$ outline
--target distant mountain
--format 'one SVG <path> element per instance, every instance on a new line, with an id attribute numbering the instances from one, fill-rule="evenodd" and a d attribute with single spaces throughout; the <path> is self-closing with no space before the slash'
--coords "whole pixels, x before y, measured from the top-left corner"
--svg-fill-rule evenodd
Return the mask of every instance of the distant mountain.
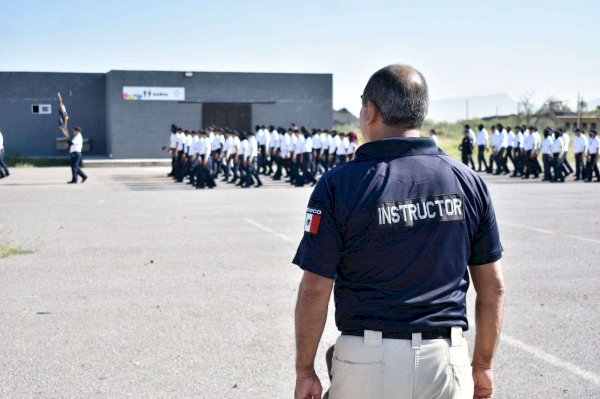
<path id="1" fill-rule="evenodd" d="M 334 126 L 339 125 L 353 125 L 358 127 L 359 123 L 359 119 L 354 115 L 346 108 L 343 108 L 339 110 L 333 110 L 333 122 Z"/>
<path id="2" fill-rule="evenodd" d="M 495 115 L 513 114 L 517 112 L 518 103 L 506 93 L 499 93 L 499 94 L 465 97 L 431 101 L 427 118 L 436 121 L 444 121 L 453 122 L 466 118 L 466 105 L 468 99 L 468 112 L 469 118 L 478 117 L 483 117 Z"/>

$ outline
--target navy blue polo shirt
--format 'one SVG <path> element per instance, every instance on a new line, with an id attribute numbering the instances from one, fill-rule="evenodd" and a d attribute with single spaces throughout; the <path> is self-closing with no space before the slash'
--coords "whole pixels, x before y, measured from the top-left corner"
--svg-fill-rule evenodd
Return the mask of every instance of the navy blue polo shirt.
<path id="1" fill-rule="evenodd" d="M 325 174 L 317 184 L 309 202 L 305 223 L 305 233 L 293 262 L 305 270 L 335 280 L 336 325 L 341 332 L 354 332 L 366 329 L 394 333 L 424 332 L 454 326 L 467 330 L 466 295 L 469 285 L 468 265 L 477 266 L 500 260 L 502 251 L 494 210 L 486 184 L 475 172 L 441 152 L 431 138 L 399 138 L 366 143 L 357 150 L 356 159 Z"/>

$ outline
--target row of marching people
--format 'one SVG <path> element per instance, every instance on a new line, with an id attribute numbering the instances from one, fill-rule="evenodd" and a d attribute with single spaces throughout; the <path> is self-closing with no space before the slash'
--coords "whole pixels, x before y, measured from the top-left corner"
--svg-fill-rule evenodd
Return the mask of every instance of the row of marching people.
<path id="1" fill-rule="evenodd" d="M 516 126 L 514 129 L 499 124 L 491 126 L 491 139 L 484 125 L 479 125 L 477 135 L 470 129 L 469 125 L 465 125 L 463 132 L 463 139 L 459 147 L 463 163 L 470 166 L 475 170 L 498 175 L 502 174 L 525 179 L 536 178 L 543 174 L 542 181 L 553 182 L 564 182 L 566 177 L 571 174 L 575 175 L 575 181 L 592 181 L 593 173 L 596 177 L 596 181 L 600 181 L 597 164 L 600 141 L 595 130 L 589 132 L 589 141 L 585 136 L 585 132 L 580 129 L 575 129 L 575 137 L 573 141 L 573 150 L 575 158 L 575 170 L 571 165 L 568 158 L 570 147 L 570 138 L 568 133 L 562 129 L 555 130 L 547 127 L 543 130 L 543 139 L 536 126 Z M 477 156 L 478 168 L 476 169 L 473 157 L 476 147 L 478 151 Z M 512 163 L 513 168 L 512 173 L 509 167 L 508 160 Z M 542 165 L 539 161 L 540 152 L 542 156 Z M 486 163 L 486 155 L 489 151 L 489 157 Z"/>
<path id="2" fill-rule="evenodd" d="M 311 131 L 293 124 L 288 129 L 260 126 L 256 126 L 256 132 L 238 132 L 234 130 L 211 127 L 205 130 L 191 131 L 172 125 L 169 146 L 169 150 L 172 156 L 172 169 L 169 175 L 177 182 L 183 183 L 188 178 L 188 184 L 200 189 L 217 187 L 217 180 L 221 177 L 223 182 L 246 188 L 263 186 L 260 175 L 269 175 L 274 180 L 281 180 L 285 177 L 287 182 L 300 187 L 308 183 L 315 185 L 317 176 L 334 167 L 341 165 L 353 159 L 358 143 L 357 135 L 352 132 L 348 134 L 318 129 Z"/>

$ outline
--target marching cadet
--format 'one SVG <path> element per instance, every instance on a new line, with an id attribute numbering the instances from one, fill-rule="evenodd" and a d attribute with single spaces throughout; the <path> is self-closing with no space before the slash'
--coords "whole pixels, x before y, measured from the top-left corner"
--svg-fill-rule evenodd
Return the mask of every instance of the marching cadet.
<path id="1" fill-rule="evenodd" d="M 564 182 L 564 177 L 562 167 L 562 157 L 564 150 L 564 141 L 562 138 L 562 133 L 559 131 L 554 131 L 554 140 L 552 148 L 553 156 L 553 170 L 554 172 L 552 182 Z"/>
<path id="2" fill-rule="evenodd" d="M 9 173 L 8 167 L 5 161 L 5 154 L 3 138 L 2 132 L 0 132 L 0 178 L 2 178 L 10 176 L 10 171 Z"/>
<path id="3" fill-rule="evenodd" d="M 461 156 L 463 164 L 468 166 L 470 161 L 472 163 L 473 142 L 470 137 L 469 130 L 466 125 L 463 131 L 463 139 L 459 147 L 459 151 L 461 151 Z"/>
<path id="4" fill-rule="evenodd" d="M 331 139 L 329 149 L 329 169 L 333 169 L 336 165 L 337 159 L 337 151 L 340 140 L 341 141 L 336 130 L 335 132 L 335 130 L 331 132 Z"/>
<path id="5" fill-rule="evenodd" d="M 309 132 L 307 130 L 304 134 L 304 138 L 302 152 L 301 160 L 302 170 L 302 178 L 297 186 L 301 187 L 307 182 L 311 182 L 311 187 L 315 185 L 317 181 L 314 176 L 313 171 L 313 162 L 312 158 L 314 147 L 313 135 Z"/>
<path id="6" fill-rule="evenodd" d="M 352 161 L 354 160 L 356 155 L 356 151 L 358 148 L 358 137 L 355 132 L 351 132 L 348 134 L 349 146 L 347 151 L 348 153 L 348 162 Z"/>
<path id="7" fill-rule="evenodd" d="M 276 154 L 279 142 L 279 133 L 277 129 L 272 125 L 271 126 L 269 145 L 269 157 L 268 164 L 269 170 L 267 174 L 268 175 L 274 174 L 273 164 L 277 165 Z"/>
<path id="8" fill-rule="evenodd" d="M 477 137 L 476 141 L 478 149 L 478 167 L 477 171 L 480 172 L 488 170 L 488 165 L 485 159 L 485 152 L 487 151 L 489 143 L 489 138 L 488 133 L 483 124 L 479 124 L 478 129 Z M 485 168 L 486 169 L 482 169 L 482 163 Z"/>
<path id="9" fill-rule="evenodd" d="M 197 179 L 197 171 L 198 167 L 197 162 L 199 149 L 199 145 L 200 141 L 199 134 L 197 131 L 193 131 L 191 136 L 193 136 L 191 145 L 187 153 L 188 158 L 188 162 L 191 164 L 190 168 L 189 177 L 190 181 L 187 183 L 195 186 Z"/>
<path id="10" fill-rule="evenodd" d="M 200 140 L 198 144 L 198 150 L 197 159 L 198 163 L 197 172 L 197 183 L 196 187 L 199 189 L 203 189 L 206 187 L 213 189 L 216 185 L 211 173 L 210 164 L 210 155 L 212 151 L 210 138 L 208 137 L 208 133 L 203 129 L 200 133 Z"/>
<path id="11" fill-rule="evenodd" d="M 585 179 L 587 175 L 584 166 L 585 153 L 587 152 L 588 142 L 586 138 L 582 133 L 581 129 L 577 128 L 575 131 L 576 138 L 574 140 L 574 148 L 576 169 L 575 170 L 575 181 L 579 181 Z"/>
<path id="12" fill-rule="evenodd" d="M 565 176 L 567 176 L 574 173 L 574 171 L 568 160 L 568 154 L 569 150 L 570 138 L 568 134 L 568 132 L 561 128 L 560 130 L 562 134 L 561 138 L 562 137 L 564 145 L 562 158 L 562 166 L 564 170 L 565 174 Z"/>
<path id="13" fill-rule="evenodd" d="M 175 167 L 177 159 L 177 128 L 175 124 L 171 124 L 171 132 L 169 140 L 169 152 L 171 156 L 172 160 L 171 164 L 172 168 L 170 172 L 167 176 L 172 178 L 175 174 Z"/>
<path id="14" fill-rule="evenodd" d="M 597 165 L 599 149 L 600 145 L 600 141 L 597 136 L 597 131 L 593 129 L 590 132 L 590 137 L 588 147 L 587 177 L 586 182 L 591 182 L 595 172 L 597 182 L 600 182 L 600 172 Z"/>
<path id="15" fill-rule="evenodd" d="M 542 171 L 542 169 L 538 160 L 538 155 L 540 151 L 541 145 L 542 139 L 541 141 L 541 136 L 536 126 L 532 126 L 531 128 L 532 134 L 534 138 L 535 147 L 533 153 L 533 163 L 534 171 L 536 172 L 535 177 L 536 179 Z"/>
<path id="16" fill-rule="evenodd" d="M 211 142 L 211 153 L 210 160 L 209 164 L 213 179 L 217 179 L 222 169 L 221 165 L 222 163 L 222 155 L 224 143 L 223 131 L 219 128 L 215 128 L 213 132 L 210 133 L 209 138 Z"/>
<path id="17" fill-rule="evenodd" d="M 220 181 L 226 182 L 228 179 L 228 166 L 229 162 L 230 148 L 231 140 L 229 140 L 229 136 L 223 129 L 223 141 L 221 155 L 221 166 L 223 177 Z M 218 177 L 215 179 L 218 180 Z"/>
<path id="18" fill-rule="evenodd" d="M 258 148 L 258 173 L 266 174 L 266 164 L 267 160 L 267 156 L 266 151 L 268 147 L 269 132 L 264 125 L 260 126 L 256 126 L 256 133 L 254 137 L 257 142 Z"/>
<path id="19" fill-rule="evenodd" d="M 282 170 L 285 170 L 286 174 L 286 182 L 288 182 L 291 177 L 290 173 L 291 167 L 290 154 L 290 150 L 292 147 L 291 136 L 291 128 L 284 131 L 282 137 L 280 141 L 280 152 L 281 156 Z M 282 174 L 281 172 L 277 177 L 281 178 Z"/>
<path id="20" fill-rule="evenodd" d="M 543 166 L 544 178 L 541 180 L 550 182 L 552 179 L 551 167 L 552 163 L 552 159 L 553 137 L 551 132 L 547 127 L 544 131 L 544 140 L 542 143 L 541 147 Z M 529 136 L 533 137 L 532 135 Z"/>
<path id="21" fill-rule="evenodd" d="M 323 151 L 322 159 L 322 163 L 324 170 L 324 174 L 328 171 L 330 167 L 330 150 L 332 146 L 333 140 L 330 130 L 325 129 L 322 135 Z"/>
<path id="22" fill-rule="evenodd" d="M 246 155 L 249 151 L 248 137 L 246 132 L 242 132 L 239 137 L 240 141 L 237 160 L 236 168 L 240 181 L 235 186 L 243 186 L 246 182 L 247 177 L 246 174 Z M 235 182 L 235 176 L 234 179 Z"/>
<path id="23" fill-rule="evenodd" d="M 230 164 L 233 171 L 233 179 L 227 182 L 234 185 L 239 177 L 239 169 L 238 171 L 239 163 L 239 157 L 241 150 L 241 141 L 239 136 L 236 131 L 228 130 L 233 140 L 231 151 L 231 157 Z"/>
<path id="24" fill-rule="evenodd" d="M 302 186 L 304 183 L 303 178 L 300 173 L 301 169 L 301 163 L 303 152 L 304 139 L 304 135 L 300 134 L 300 130 L 296 127 L 293 132 L 293 142 L 295 139 L 294 148 L 293 163 L 293 167 L 292 178 L 290 182 L 293 185 L 298 186 Z"/>
<path id="25" fill-rule="evenodd" d="M 513 156 L 513 148 L 514 150 L 513 144 L 514 146 L 515 133 L 513 132 L 511 127 L 506 127 L 507 137 L 507 144 L 506 153 L 504 157 L 504 162 L 506 166 L 506 170 L 508 171 L 508 160 L 509 158 L 513 166 L 515 172 L 517 170 L 517 166 L 516 161 Z"/>
<path id="26" fill-rule="evenodd" d="M 247 148 L 245 149 L 246 181 L 242 186 L 242 188 L 249 188 L 254 184 L 254 180 L 256 180 L 256 184 L 255 187 L 259 187 L 263 185 L 260 179 L 258 171 L 258 159 L 259 155 L 258 144 L 257 140 L 253 132 L 251 130 L 248 134 L 247 144 Z"/>
<path id="27" fill-rule="evenodd" d="M 502 124 L 498 124 L 497 129 L 499 132 L 499 147 L 497 153 L 497 157 L 496 162 L 498 166 L 497 170 L 495 174 L 497 175 L 510 173 L 507 164 L 507 156 L 508 138 L 508 134 L 506 130 Z"/>
<path id="28" fill-rule="evenodd" d="M 499 170 L 499 165 L 495 162 L 500 145 L 500 134 L 497 129 L 495 125 L 491 125 L 491 139 L 490 150 L 491 148 L 489 159 L 489 165 L 487 173 L 494 174 L 494 163 L 496 163 L 496 169 Z"/>
<path id="29" fill-rule="evenodd" d="M 190 177 L 192 173 L 192 169 L 194 168 L 194 157 L 191 153 L 191 148 L 193 141 L 193 135 L 198 133 L 194 131 L 191 131 L 186 134 L 185 148 L 184 146 L 186 158 L 185 175 L 184 177 Z"/>
<path id="30" fill-rule="evenodd" d="M 513 147 L 513 159 L 515 163 L 515 168 L 511 177 L 520 177 L 523 173 L 523 150 L 524 138 L 523 134 L 521 130 L 521 126 L 517 125 L 515 129 L 512 147 Z"/>
<path id="31" fill-rule="evenodd" d="M 321 160 L 322 148 L 323 146 L 321 138 L 321 129 L 315 129 L 312 135 L 312 146 L 313 150 L 312 157 L 312 168 L 315 176 L 319 174 L 321 168 L 322 170 Z"/>
<path id="32" fill-rule="evenodd" d="M 177 182 L 182 183 L 185 176 L 185 161 L 186 163 L 185 155 L 185 151 L 186 137 L 184 129 L 179 129 L 178 136 L 177 151 L 177 155 L 176 170 L 174 178 Z"/>
<path id="33" fill-rule="evenodd" d="M 337 157 L 337 166 L 342 165 L 346 163 L 347 161 L 348 152 L 347 152 L 349 145 L 349 141 L 344 132 L 340 132 L 338 135 L 339 139 L 336 151 Z"/>

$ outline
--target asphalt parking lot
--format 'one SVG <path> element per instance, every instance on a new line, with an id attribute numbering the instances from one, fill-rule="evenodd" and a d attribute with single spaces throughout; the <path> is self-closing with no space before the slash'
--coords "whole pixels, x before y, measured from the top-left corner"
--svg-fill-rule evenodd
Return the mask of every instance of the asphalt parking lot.
<path id="1" fill-rule="evenodd" d="M 290 263 L 303 231 L 304 212 L 311 191 L 268 182 L 264 188 L 243 190 L 225 186 L 212 190 L 195 190 L 165 178 L 166 168 L 114 168 L 86 170 L 91 177 L 84 185 L 65 185 L 70 176 L 68 168 L 13 169 L 11 178 L 0 180 L 0 242 L 33 252 L 0 259 L 0 397 L 120 397 L 293 398 L 294 372 L 293 310 L 301 272 Z M 504 331 L 497 355 L 497 398 L 599 398 L 600 394 L 600 222 L 597 206 L 600 195 L 600 184 L 548 184 L 497 177 L 487 179 L 495 202 L 505 253 L 504 264 L 507 289 Z M 318 371 L 327 386 L 324 352 L 337 336 L 331 310 L 319 356 Z"/>

